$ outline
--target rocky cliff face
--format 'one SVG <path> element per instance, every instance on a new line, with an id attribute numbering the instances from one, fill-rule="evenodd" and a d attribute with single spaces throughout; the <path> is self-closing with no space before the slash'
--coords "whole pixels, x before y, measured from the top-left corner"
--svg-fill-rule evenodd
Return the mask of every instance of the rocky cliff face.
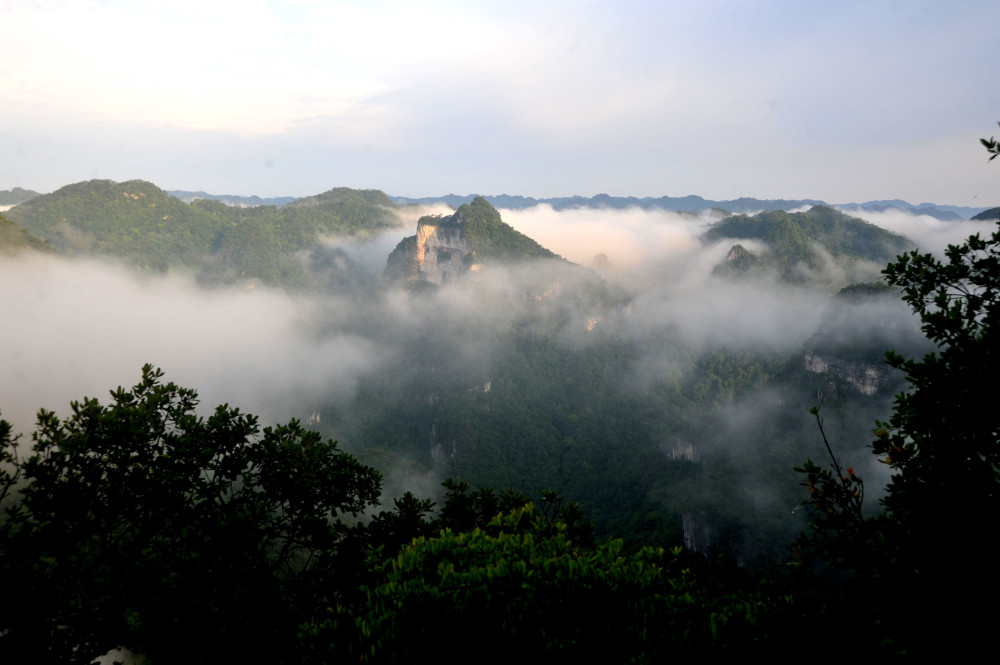
<path id="1" fill-rule="evenodd" d="M 893 377 L 894 370 L 887 364 L 874 364 L 858 361 L 852 361 L 806 353 L 804 357 L 804 366 L 807 371 L 834 376 L 864 394 L 869 396 L 874 395 L 882 388 L 888 385 Z"/>
<path id="2" fill-rule="evenodd" d="M 431 219 L 425 218 L 418 223 L 416 239 L 416 269 L 420 279 L 438 285 L 477 267 L 473 262 L 474 254 L 470 243 L 463 235 L 461 227 L 453 226 L 440 226 Z"/>

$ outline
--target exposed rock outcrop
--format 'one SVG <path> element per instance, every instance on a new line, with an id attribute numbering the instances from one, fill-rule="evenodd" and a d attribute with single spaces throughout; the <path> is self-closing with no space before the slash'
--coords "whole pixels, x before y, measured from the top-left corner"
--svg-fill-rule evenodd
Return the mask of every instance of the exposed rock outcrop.
<path id="1" fill-rule="evenodd" d="M 807 352 L 804 356 L 804 368 L 808 371 L 816 373 L 832 375 L 856 389 L 863 394 L 870 396 L 875 394 L 882 388 L 888 385 L 892 379 L 895 370 L 886 364 L 875 364 L 856 361 L 849 361 L 834 357 L 825 357 Z"/>
<path id="2" fill-rule="evenodd" d="M 419 279 L 438 285 L 474 268 L 474 253 L 468 240 L 464 238 L 460 227 L 441 226 L 432 222 L 435 218 L 424 218 L 418 223 L 416 241 L 416 260 Z"/>
<path id="3" fill-rule="evenodd" d="M 740 244 L 735 244 L 731 248 L 724 259 L 714 268 L 713 273 L 718 275 L 732 277 L 740 277 L 750 273 L 766 271 L 766 266 L 758 257 Z"/>

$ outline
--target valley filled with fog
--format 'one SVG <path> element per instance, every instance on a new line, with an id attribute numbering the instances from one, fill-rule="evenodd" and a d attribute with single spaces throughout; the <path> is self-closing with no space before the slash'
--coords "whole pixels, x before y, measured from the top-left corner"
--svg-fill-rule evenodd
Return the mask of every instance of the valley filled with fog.
<path id="1" fill-rule="evenodd" d="M 813 261 L 790 267 L 792 279 L 772 271 L 731 275 L 719 270 L 736 240 L 703 240 L 723 213 L 584 207 L 556 210 L 547 205 L 499 211 L 504 222 L 566 259 L 490 265 L 430 289 L 413 290 L 382 275 L 390 252 L 424 214 L 450 214 L 450 207 L 400 208 L 398 225 L 358 238 L 329 235 L 298 257 L 309 275 L 308 288 L 291 288 L 248 277 L 207 285 L 186 269 L 137 270 L 112 258 L 25 255 L 1 261 L 4 357 L 0 409 L 19 431 L 29 432 L 37 408 L 67 413 L 70 401 L 132 384 L 144 362 L 164 369 L 168 380 L 197 389 L 205 413 L 225 402 L 273 423 L 299 418 L 386 475 L 384 502 L 407 491 L 440 499 L 439 482 L 452 476 L 478 485 L 535 492 L 555 487 L 581 503 L 603 533 L 626 533 L 639 542 L 658 537 L 756 562 L 779 560 L 802 523 L 794 464 L 822 454 L 822 440 L 807 409 L 820 405 L 839 455 L 868 473 L 872 503 L 886 474 L 867 451 L 874 419 L 886 415 L 902 381 L 881 362 L 886 349 L 912 354 L 925 351 L 916 319 L 890 289 L 855 297 L 836 296 L 843 287 L 878 280 L 882 265 L 862 260 L 839 261 L 819 246 Z M 899 212 L 861 213 L 874 224 L 905 236 L 916 248 L 940 253 L 947 244 L 983 227 L 979 221 L 946 221 Z M 739 240 L 747 250 L 766 258 L 770 249 L 761 241 Z"/>

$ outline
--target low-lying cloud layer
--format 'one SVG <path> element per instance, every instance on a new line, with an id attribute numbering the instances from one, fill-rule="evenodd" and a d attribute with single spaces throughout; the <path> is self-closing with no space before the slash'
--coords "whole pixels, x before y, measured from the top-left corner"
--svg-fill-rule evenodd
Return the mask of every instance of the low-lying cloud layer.
<path id="1" fill-rule="evenodd" d="M 97 261 L 28 256 L 0 261 L 0 310 L 5 314 L 0 332 L 0 411 L 22 431 L 30 430 L 34 412 L 42 406 L 66 414 L 69 401 L 86 395 L 104 398 L 111 387 L 132 385 L 147 362 L 165 369 L 167 379 L 198 390 L 207 408 L 224 401 L 273 421 L 306 416 L 328 405 L 348 400 L 358 382 L 397 362 L 415 338 L 452 350 L 455 364 L 464 364 L 470 376 L 487 376 L 498 340 L 517 322 L 540 314 L 536 304 L 550 298 L 561 303 L 545 325 L 557 325 L 558 341 L 570 345 L 585 344 L 601 331 L 630 338 L 650 355 L 635 366 L 639 384 L 675 370 L 680 359 L 661 355 L 664 335 L 682 341 L 693 353 L 714 349 L 761 349 L 792 354 L 815 332 L 833 291 L 815 286 L 790 286 L 771 281 L 732 281 L 712 274 L 731 243 L 703 246 L 698 237 L 715 218 L 656 211 L 579 209 L 556 212 L 549 205 L 501 213 L 507 222 L 569 260 L 596 267 L 596 273 L 553 264 L 491 269 L 469 275 L 427 295 L 375 285 L 388 254 L 403 235 L 412 234 L 416 218 L 429 210 L 412 208 L 406 227 L 363 241 L 331 237 L 325 244 L 342 249 L 372 285 L 359 291 L 295 296 L 273 288 L 204 290 L 184 275 L 145 275 Z M 896 230 L 923 228 L 922 241 L 938 247 L 947 233 L 970 225 L 884 215 L 874 221 Z M 586 303 L 599 275 L 606 280 L 607 294 L 600 309 Z"/>
<path id="2" fill-rule="evenodd" d="M 926 215 L 916 215 L 900 210 L 870 211 L 859 208 L 841 208 L 844 213 L 863 219 L 875 225 L 908 238 L 914 242 L 921 251 L 930 252 L 941 257 L 948 245 L 961 244 L 971 235 L 978 234 L 985 238 L 996 230 L 996 223 L 966 220 L 945 221 Z"/>
<path id="3" fill-rule="evenodd" d="M 93 261 L 28 256 L 0 261 L 0 310 L 5 313 L 0 332 L 0 407 L 4 416 L 23 430 L 29 428 L 35 411 L 43 406 L 65 415 L 69 401 L 87 396 L 105 398 L 110 387 L 134 385 L 144 362 L 164 368 L 168 380 L 198 389 L 205 406 L 226 402 L 265 416 L 285 416 L 291 404 L 306 402 L 315 395 L 349 393 L 358 374 L 375 366 L 381 353 L 370 340 L 347 334 L 332 334 L 319 339 L 311 335 L 310 317 L 316 303 L 267 289 L 231 289 L 206 291 L 184 276 L 140 276 L 128 270 Z"/>
<path id="4" fill-rule="evenodd" d="M 31 432 L 35 411 L 43 407 L 67 415 L 70 401 L 89 396 L 107 400 L 109 388 L 134 385 L 144 362 L 163 368 L 169 381 L 198 390 L 205 414 L 222 402 L 260 416 L 265 425 L 300 417 L 385 473 L 384 502 L 407 491 L 438 498 L 443 475 L 476 473 L 472 459 L 491 484 L 518 486 L 538 467 L 538 477 L 585 495 L 606 447 L 621 459 L 601 460 L 621 473 L 659 514 L 717 509 L 746 527 L 746 539 L 733 546 L 746 555 L 782 548 L 801 526 L 793 510 L 800 500 L 791 467 L 823 452 L 807 408 L 831 390 L 848 390 L 846 383 L 803 370 L 806 351 L 834 365 L 843 350 L 876 364 L 883 349 L 915 336 L 916 320 L 892 292 L 861 306 L 833 295 L 846 276 L 831 262 L 797 285 L 776 278 L 726 279 L 714 271 L 733 243 L 703 244 L 699 238 L 713 218 L 643 210 L 555 210 L 541 207 L 501 213 L 506 221 L 555 252 L 594 270 L 555 260 L 510 266 L 488 266 L 430 290 L 411 291 L 380 279 L 386 257 L 403 235 L 411 235 L 421 209 L 410 210 L 407 226 L 368 239 L 326 238 L 323 250 L 338 258 L 322 269 L 355 271 L 359 278 L 314 280 L 326 287 L 297 295 L 273 288 L 203 288 L 185 274 L 148 274 L 98 261 L 24 255 L 0 260 L 0 413 L 21 432 Z M 831 414 L 827 429 L 845 460 L 859 469 L 873 466 L 869 449 L 871 422 L 890 413 L 891 391 L 850 405 L 850 419 Z M 656 455 L 658 450 L 689 449 L 691 463 L 723 465 L 725 473 L 679 481 L 647 476 L 633 468 L 638 453 Z M 920 220 L 930 239 L 944 237 L 934 224 Z M 604 438 L 608 428 L 627 430 L 627 436 Z M 872 496 L 881 477 L 869 469 Z M 742 243 L 760 254 L 766 246 Z"/>
<path id="5" fill-rule="evenodd" d="M 512 226 L 568 260 L 586 266 L 593 266 L 595 257 L 603 255 L 607 263 L 599 262 L 598 267 L 605 265 L 625 274 L 648 271 L 655 266 L 669 265 L 672 260 L 687 257 L 699 247 L 698 237 L 710 222 L 720 219 L 717 215 L 694 216 L 664 210 L 581 208 L 556 211 L 548 204 L 517 210 L 500 210 L 502 218 Z"/>
<path id="6" fill-rule="evenodd" d="M 455 348 L 475 347 L 483 355 L 483 329 L 501 330 L 522 314 L 526 281 L 564 283 L 572 276 L 537 274 L 538 268 L 499 270 L 449 285 L 417 301 L 405 292 L 295 296 L 276 290 L 202 289 L 183 275 L 149 276 L 94 261 L 27 257 L 0 262 L 0 311 L 6 312 L 0 340 L 3 355 L 0 409 L 24 428 L 26 418 L 39 407 L 63 409 L 70 399 L 103 394 L 112 386 L 132 384 L 144 362 L 165 368 L 169 379 L 199 388 L 205 403 L 230 402 L 275 418 L 350 392 L 359 377 L 378 368 L 381 360 L 396 352 L 392 342 L 430 329 L 454 337 Z M 814 331 L 830 292 L 765 283 L 734 282 L 715 278 L 711 273 L 728 249 L 728 242 L 703 247 L 698 237 L 714 219 L 661 211 L 578 209 L 556 212 L 549 205 L 501 213 L 508 223 L 574 263 L 596 265 L 617 300 L 630 303 L 625 321 L 613 322 L 631 335 L 647 337 L 669 328 L 694 346 L 794 348 Z M 359 269 L 376 278 L 389 252 L 403 235 L 410 234 L 418 215 L 447 210 L 410 210 L 407 227 L 364 241 L 330 238 L 327 245 L 343 249 Z M 922 245 L 937 248 L 980 226 L 886 213 L 868 216 L 874 223 L 915 236 Z M 578 320 L 593 315 L 580 311 Z"/>

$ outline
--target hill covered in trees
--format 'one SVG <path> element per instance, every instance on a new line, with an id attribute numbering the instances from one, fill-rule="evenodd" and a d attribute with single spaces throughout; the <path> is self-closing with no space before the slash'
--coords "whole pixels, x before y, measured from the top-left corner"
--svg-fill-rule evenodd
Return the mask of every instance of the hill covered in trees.
<path id="1" fill-rule="evenodd" d="M 1000 217 L 1000 207 L 992 208 L 981 212 L 970 218 L 977 221 L 997 221 Z"/>
<path id="2" fill-rule="evenodd" d="M 419 219 L 416 235 L 403 238 L 388 257 L 385 273 L 390 280 L 415 284 L 421 283 L 440 284 L 446 280 L 490 264 L 515 264 L 540 259 L 557 259 L 556 255 L 504 222 L 497 210 L 480 196 L 468 204 L 464 204 L 450 216 L 424 216 Z"/>
<path id="3" fill-rule="evenodd" d="M 911 241 L 869 223 L 824 206 L 814 206 L 807 212 L 768 211 L 751 216 L 741 215 L 727 217 L 711 227 L 703 236 L 704 242 L 717 242 L 725 240 L 755 240 L 767 245 L 760 253 L 752 253 L 742 246 L 732 258 L 739 260 L 731 269 L 758 272 L 774 271 L 784 280 L 823 279 L 831 263 L 847 273 L 842 279 L 847 283 L 867 281 L 876 277 L 884 265 L 898 254 L 914 247 Z"/>
<path id="4" fill-rule="evenodd" d="M 25 230 L 45 240 L 67 255 L 113 257 L 138 268 L 160 272 L 175 268 L 193 271 L 206 283 L 262 281 L 266 283 L 302 287 L 307 281 L 308 261 L 322 253 L 321 240 L 327 236 L 362 236 L 400 225 L 395 204 L 380 192 L 359 192 L 342 188 L 284 206 L 231 207 L 212 200 L 197 200 L 189 204 L 171 196 L 151 183 L 140 181 L 117 182 L 94 180 L 65 187 L 51 194 L 39 196 L 10 210 L 8 216 Z"/>
<path id="5" fill-rule="evenodd" d="M 10 190 L 0 190 L 0 206 L 15 205 L 23 203 L 39 195 L 39 193 L 32 190 L 25 189 L 20 187 L 15 187 Z"/>

